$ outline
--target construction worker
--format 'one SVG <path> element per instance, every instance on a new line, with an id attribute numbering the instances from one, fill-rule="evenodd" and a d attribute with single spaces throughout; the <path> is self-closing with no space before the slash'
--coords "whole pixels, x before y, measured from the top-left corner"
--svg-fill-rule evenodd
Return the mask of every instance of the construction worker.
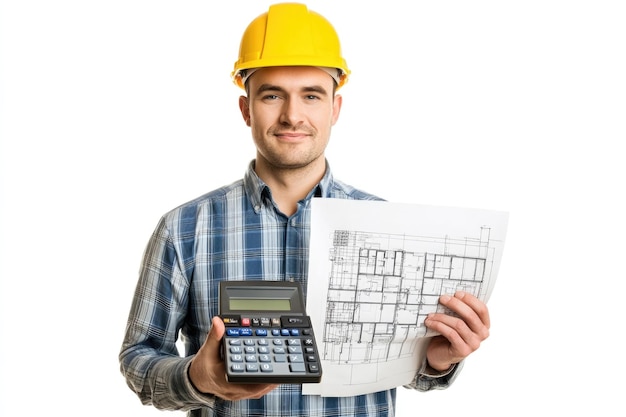
<path id="1" fill-rule="evenodd" d="M 232 75 L 234 82 L 247 92 L 239 98 L 239 108 L 244 121 L 250 128 L 257 151 L 242 179 L 177 207 L 162 217 L 147 245 L 120 355 L 121 370 L 129 386 L 143 402 L 161 409 L 186 410 L 192 416 L 393 416 L 395 409 L 396 388 L 353 397 L 325 397 L 303 394 L 299 384 L 236 384 L 227 382 L 219 347 L 226 328 L 218 316 L 218 287 L 221 280 L 295 280 L 307 286 L 310 204 L 312 197 L 370 200 L 379 199 L 333 178 L 325 153 L 332 129 L 340 114 L 343 99 L 337 92 L 347 81 L 350 71 L 341 53 L 340 42 L 333 26 L 323 17 L 301 4 L 285 3 L 271 6 L 267 12 L 254 19 L 244 32 Z M 457 314 L 433 314 L 424 324 L 440 334 L 430 341 L 424 361 L 409 388 L 421 391 L 448 387 L 459 372 L 462 362 L 488 336 L 489 316 L 486 305 L 468 293 L 441 297 L 440 303 Z M 185 345 L 184 357 L 179 356 L 176 346 L 179 333 Z"/>

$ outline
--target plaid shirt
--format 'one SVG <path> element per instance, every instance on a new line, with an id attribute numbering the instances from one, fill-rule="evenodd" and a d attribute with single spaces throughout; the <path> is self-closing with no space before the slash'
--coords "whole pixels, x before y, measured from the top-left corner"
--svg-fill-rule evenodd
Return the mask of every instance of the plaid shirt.
<path id="1" fill-rule="evenodd" d="M 310 202 L 313 197 L 380 200 L 374 196 L 360 191 L 333 179 L 329 169 L 319 184 L 298 205 L 297 212 L 289 218 L 282 214 L 273 202 L 270 189 L 255 174 L 253 160 L 243 179 L 193 200 L 171 211 L 161 218 L 146 248 L 120 354 L 121 370 L 129 386 L 145 404 L 151 404 L 160 409 L 187 410 L 191 416 L 394 416 L 396 389 L 359 396 L 334 398 L 302 395 L 300 385 L 282 385 L 259 400 L 227 401 L 215 396 L 198 392 L 190 383 L 187 372 L 191 359 L 203 343 L 210 328 L 212 318 L 218 314 L 218 289 L 220 280 L 294 280 L 302 283 L 306 291 L 308 264 L 310 217 Z M 449 386 L 456 374 L 456 370 L 442 377 L 432 377 L 419 372 L 411 387 L 422 391 Z M 179 355 L 176 344 L 179 331 L 185 347 L 185 357 Z"/>

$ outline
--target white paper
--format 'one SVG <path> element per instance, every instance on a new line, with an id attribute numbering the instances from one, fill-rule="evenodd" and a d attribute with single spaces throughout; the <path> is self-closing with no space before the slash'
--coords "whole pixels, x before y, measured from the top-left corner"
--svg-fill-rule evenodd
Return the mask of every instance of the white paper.
<path id="1" fill-rule="evenodd" d="M 303 384 L 303 394 L 329 396 L 353 396 L 392 388 L 411 383 L 418 370 L 431 335 L 422 323 L 428 313 L 445 310 L 438 303 L 439 296 L 461 290 L 469 292 L 487 302 L 495 284 L 504 244 L 509 213 L 497 211 L 382 202 L 316 198 L 312 201 L 310 253 L 307 298 L 307 312 L 312 320 L 324 375 L 320 384 Z"/>

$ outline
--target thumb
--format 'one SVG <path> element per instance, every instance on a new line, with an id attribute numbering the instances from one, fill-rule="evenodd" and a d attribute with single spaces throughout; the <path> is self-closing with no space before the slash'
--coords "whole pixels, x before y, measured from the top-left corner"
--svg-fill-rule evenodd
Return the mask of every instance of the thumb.
<path id="1" fill-rule="evenodd" d="M 218 347 L 224 335 L 225 331 L 225 327 L 223 322 L 220 317 L 216 316 L 212 320 L 212 326 L 208 335 L 206 344 L 211 344 Z"/>
<path id="2" fill-rule="evenodd" d="M 224 379 L 223 375 L 224 371 L 223 364 L 220 358 L 220 344 L 225 332 L 225 327 L 221 319 L 217 316 L 212 318 L 212 325 L 206 339 L 191 362 L 189 369 L 189 378 L 193 385 L 200 391 L 205 393 L 214 392 L 220 383 L 219 381 Z"/>

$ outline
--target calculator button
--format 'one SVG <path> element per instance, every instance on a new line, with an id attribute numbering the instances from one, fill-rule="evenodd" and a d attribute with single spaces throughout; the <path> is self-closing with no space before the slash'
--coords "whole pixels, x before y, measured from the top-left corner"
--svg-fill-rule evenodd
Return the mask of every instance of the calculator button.
<path id="1" fill-rule="evenodd" d="M 290 363 L 290 368 L 291 372 L 306 372 L 305 369 L 305 367 L 303 363 L 292 363 L 291 365 Z"/>
<path id="2" fill-rule="evenodd" d="M 302 350 L 300 346 L 289 346 L 288 349 L 289 353 L 292 354 L 297 354 L 302 353 Z"/>
<path id="3" fill-rule="evenodd" d="M 236 329 L 227 328 L 226 331 L 226 335 L 232 337 L 236 337 L 240 335 L 240 333 L 239 329 L 235 328 Z"/>
<path id="4" fill-rule="evenodd" d="M 244 340 L 244 345 L 249 346 L 254 346 L 256 344 L 254 340 L 252 339 L 248 339 Z"/>
<path id="5" fill-rule="evenodd" d="M 244 368 L 243 364 L 232 364 L 231 367 L 231 371 L 234 372 L 244 372 Z"/>
<path id="6" fill-rule="evenodd" d="M 300 355 L 295 355 L 291 354 L 287 356 L 290 363 L 296 363 L 303 362 L 303 357 Z"/>
<path id="7" fill-rule="evenodd" d="M 316 363 L 309 363 L 308 366 L 309 372 L 315 373 L 319 372 L 320 369 L 318 364 Z"/>
<path id="8" fill-rule="evenodd" d="M 316 355 L 307 355 L 306 358 L 307 362 L 316 362 L 317 360 L 317 359 Z"/>
<path id="9" fill-rule="evenodd" d="M 267 336 L 268 333 L 266 329 L 257 329 L 255 333 L 256 333 L 257 336 Z"/>
<path id="10" fill-rule="evenodd" d="M 241 354 L 242 352 L 242 348 L 239 346 L 231 346 L 229 349 L 230 353 L 237 354 Z"/>
<path id="11" fill-rule="evenodd" d="M 282 347 L 276 347 L 274 348 L 273 349 L 273 353 L 278 354 L 285 354 L 285 349 Z"/>
<path id="12" fill-rule="evenodd" d="M 279 336 L 280 334 L 280 330 L 278 329 L 272 329 L 271 332 L 272 332 L 272 336 Z"/>
<path id="13" fill-rule="evenodd" d="M 299 336 L 300 334 L 300 333 L 299 329 L 291 329 L 291 336 Z"/>
<path id="14" fill-rule="evenodd" d="M 242 318 L 241 321 L 241 326 L 248 327 L 250 326 L 250 319 L 248 318 Z"/>
<path id="15" fill-rule="evenodd" d="M 282 327 L 291 328 L 307 328 L 311 327 L 310 318 L 306 316 L 282 316 L 281 319 Z"/>
<path id="16" fill-rule="evenodd" d="M 241 355 L 237 355 L 231 355 L 230 360 L 231 358 L 231 362 L 242 362 L 243 360 L 243 356 Z"/>
<path id="17" fill-rule="evenodd" d="M 229 339 L 228 344 L 231 346 L 240 346 L 241 344 L 241 340 L 239 339 Z"/>
<path id="18" fill-rule="evenodd" d="M 246 355 L 245 357 L 245 361 L 248 362 L 256 362 L 257 360 L 257 359 L 256 355 Z"/>
<path id="19" fill-rule="evenodd" d="M 227 315 L 222 317 L 222 320 L 227 327 L 235 327 L 240 325 L 240 316 L 231 315 Z"/>
<path id="20" fill-rule="evenodd" d="M 248 328 L 241 328 L 240 331 L 240 335 L 243 336 L 252 336 L 253 334 L 253 333 L 252 329 Z"/>
<path id="21" fill-rule="evenodd" d="M 254 363 L 247 363 L 246 366 L 246 371 L 249 372 L 258 372 L 259 369 L 258 364 Z"/>
<path id="22" fill-rule="evenodd" d="M 290 334 L 289 330 L 287 329 L 281 329 L 281 335 L 284 336 L 289 336 Z"/>
<path id="23" fill-rule="evenodd" d="M 271 357 L 269 355 L 265 354 L 262 354 L 258 356 L 259 362 L 271 362 Z"/>
<path id="24" fill-rule="evenodd" d="M 253 354 L 256 353 L 256 348 L 253 346 L 246 346 L 245 348 L 244 346 L 245 353 L 249 354 Z"/>
<path id="25" fill-rule="evenodd" d="M 273 372 L 273 368 L 271 364 L 267 363 L 264 363 L 260 364 L 260 370 L 263 372 Z"/>
<path id="26" fill-rule="evenodd" d="M 301 344 L 300 339 L 288 339 L 287 341 L 287 345 L 292 346 L 299 346 Z"/>
<path id="27" fill-rule="evenodd" d="M 277 363 L 281 362 L 286 362 L 286 356 L 283 354 L 276 354 L 278 355 L 274 355 L 274 362 L 278 362 Z"/>
<path id="28" fill-rule="evenodd" d="M 266 354 L 269 353 L 269 348 L 262 346 L 258 348 L 258 353 L 262 354 Z"/>

